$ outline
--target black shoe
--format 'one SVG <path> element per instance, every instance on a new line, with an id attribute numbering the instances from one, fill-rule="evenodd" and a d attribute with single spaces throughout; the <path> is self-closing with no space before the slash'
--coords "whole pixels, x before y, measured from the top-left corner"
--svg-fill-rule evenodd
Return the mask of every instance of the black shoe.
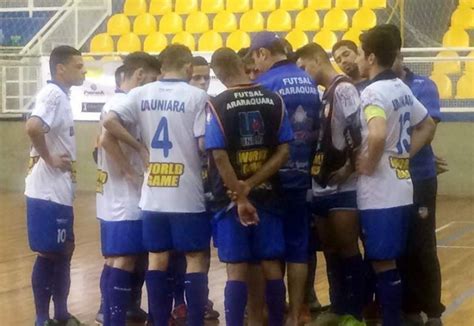
<path id="1" fill-rule="evenodd" d="M 443 322 L 442 322 L 441 318 L 429 318 L 425 324 L 423 325 L 428 326 L 443 326 Z"/>
<path id="2" fill-rule="evenodd" d="M 145 323 L 147 320 L 148 315 L 147 314 L 141 307 L 137 306 L 127 310 L 126 314 L 126 318 L 127 322 L 141 323 Z"/>

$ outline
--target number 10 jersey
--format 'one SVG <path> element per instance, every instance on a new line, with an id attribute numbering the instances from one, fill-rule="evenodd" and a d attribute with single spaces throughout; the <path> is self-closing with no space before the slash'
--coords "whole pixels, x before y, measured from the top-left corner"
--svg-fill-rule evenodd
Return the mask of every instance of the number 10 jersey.
<path id="1" fill-rule="evenodd" d="M 115 106 L 112 110 L 116 112 L 124 123 L 137 123 L 141 132 L 141 139 L 150 152 L 149 163 L 142 188 L 139 207 L 143 210 L 157 212 L 182 213 L 205 212 L 203 185 L 201 174 L 201 163 L 199 153 L 198 138 L 203 137 L 205 132 L 205 108 L 208 97 L 206 93 L 182 80 L 170 79 L 165 79 L 131 90 L 123 102 Z"/>

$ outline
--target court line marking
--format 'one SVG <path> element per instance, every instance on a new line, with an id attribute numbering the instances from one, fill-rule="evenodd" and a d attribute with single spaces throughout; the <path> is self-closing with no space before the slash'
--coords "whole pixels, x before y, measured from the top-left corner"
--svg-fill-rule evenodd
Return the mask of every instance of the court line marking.
<path id="1" fill-rule="evenodd" d="M 445 225 L 440 227 L 435 230 L 435 232 L 439 232 L 447 228 L 456 222 L 453 221 L 451 222 L 450 222 L 446 224 Z"/>
<path id="2" fill-rule="evenodd" d="M 442 248 L 455 249 L 474 249 L 474 246 L 457 246 L 441 245 L 437 245 L 438 248 Z"/>
<path id="3" fill-rule="evenodd" d="M 471 287 L 462 293 L 458 296 L 447 306 L 442 318 L 444 321 L 446 317 L 450 315 L 454 312 L 466 301 L 474 297 L 474 288 Z"/>
<path id="4" fill-rule="evenodd" d="M 451 223 L 466 224 L 474 224 L 474 221 L 454 221 Z"/>

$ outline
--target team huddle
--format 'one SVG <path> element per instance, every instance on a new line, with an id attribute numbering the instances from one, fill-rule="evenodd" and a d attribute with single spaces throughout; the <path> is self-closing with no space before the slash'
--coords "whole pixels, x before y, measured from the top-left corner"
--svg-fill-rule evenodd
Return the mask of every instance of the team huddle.
<path id="1" fill-rule="evenodd" d="M 316 319 L 316 325 L 365 325 L 378 316 L 384 326 L 408 324 L 425 325 L 420 313 L 428 315 L 427 325 L 441 325 L 440 276 L 435 244 L 427 240 L 424 250 L 409 249 L 412 238 L 430 238 L 434 233 L 434 204 L 437 185 L 426 185 L 436 179 L 435 160 L 430 146 L 439 116 L 436 87 L 402 66 L 400 31 L 393 25 L 380 25 L 362 34 L 360 49 L 351 40 L 336 43 L 331 54 L 345 74 L 336 72 L 326 51 L 315 42 L 293 52 L 288 43 L 271 32 L 256 32 L 249 47 L 238 52 L 223 47 L 213 53 L 210 64 L 181 44 L 169 45 L 157 58 L 141 51 L 127 55 L 116 72 L 117 92 L 103 107 L 95 157 L 98 171 L 96 189 L 97 218 L 100 222 L 101 248 L 105 261 L 100 280 L 101 304 L 96 320 L 103 325 L 120 326 L 132 320 L 153 325 L 204 325 L 205 320 L 220 317 L 209 298 L 210 239 L 217 249 L 219 260 L 227 265 L 227 281 L 224 293 L 225 325 L 301 325 L 310 321 L 308 308 L 321 309 L 314 292 L 315 252 L 323 250 L 327 266 L 330 307 Z M 67 301 L 70 284 L 70 262 L 74 248 L 73 211 L 76 154 L 73 118 L 68 96 L 69 88 L 83 84 L 86 72 L 79 51 L 65 45 L 52 50 L 50 61 L 52 80 L 38 93 L 34 107 L 26 129 L 33 145 L 26 185 L 28 235 L 31 249 L 38 253 L 31 278 L 36 309 L 35 326 L 84 325 L 68 312 Z M 209 97 L 210 67 L 227 90 L 214 97 Z M 148 314 L 140 308 L 142 287 L 145 282 L 148 295 Z M 414 225 L 420 216 L 432 226 Z M 54 318 L 49 318 L 50 299 L 54 302 Z M 417 196 L 417 187 L 432 196 Z M 433 269 L 417 269 L 424 261 Z M 363 244 L 363 254 L 359 247 L 359 238 Z M 369 311 L 376 306 L 376 316 Z"/>

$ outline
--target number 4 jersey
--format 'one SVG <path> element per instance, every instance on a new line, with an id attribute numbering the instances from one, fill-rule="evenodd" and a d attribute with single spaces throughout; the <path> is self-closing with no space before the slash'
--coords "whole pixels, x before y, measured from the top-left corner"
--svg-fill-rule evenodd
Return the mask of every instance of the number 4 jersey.
<path id="1" fill-rule="evenodd" d="M 142 210 L 158 212 L 175 212 L 188 213 L 205 211 L 203 185 L 201 174 L 201 162 L 199 154 L 198 138 L 204 136 L 205 130 L 205 108 L 208 97 L 205 92 L 188 84 L 184 80 L 164 79 L 138 88 L 131 90 L 122 103 L 115 106 L 112 110 L 117 113 L 124 123 L 138 124 L 143 142 L 150 152 L 150 162 L 145 177 L 141 193 L 140 206 Z"/>
<path id="2" fill-rule="evenodd" d="M 363 175 L 359 177 L 357 187 L 358 206 L 360 210 L 389 208 L 413 204 L 413 191 L 409 168 L 410 129 L 422 122 L 427 116 L 427 110 L 414 96 L 410 89 L 390 71 L 385 71 L 378 75 L 366 89 L 361 93 L 362 113 L 362 155 L 366 154 L 368 149 L 368 127 L 364 112 L 367 107 L 374 106 L 384 110 L 386 119 L 387 131 L 384 152 L 380 161 L 373 174 L 369 176 Z"/>

